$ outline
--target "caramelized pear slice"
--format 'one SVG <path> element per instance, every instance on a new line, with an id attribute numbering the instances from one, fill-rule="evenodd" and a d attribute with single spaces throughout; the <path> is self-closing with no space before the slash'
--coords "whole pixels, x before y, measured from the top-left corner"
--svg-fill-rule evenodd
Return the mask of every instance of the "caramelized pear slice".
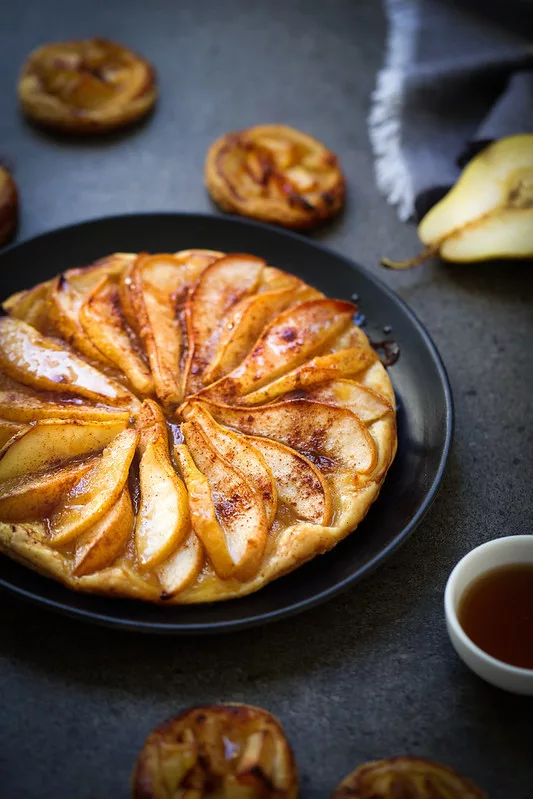
<path id="1" fill-rule="evenodd" d="M 344 778 L 332 794 L 331 799 L 346 799 L 350 796 L 354 799 L 399 799 L 403 797 L 413 799 L 488 799 L 486 794 L 468 779 L 444 765 L 420 758 L 409 756 L 400 756 L 378 761 L 369 762 L 360 766 Z"/>
<path id="2" fill-rule="evenodd" d="M 81 403 L 48 400 L 41 399 L 38 394 L 31 394 L 21 386 L 17 389 L 0 390 L 0 415 L 13 422 L 31 422 L 36 420 L 53 419 L 63 419 L 67 418 L 72 421 L 86 422 L 95 421 L 108 421 L 121 420 L 127 424 L 130 414 L 129 410 Z"/>
<path id="3" fill-rule="evenodd" d="M 393 412 L 392 406 L 384 396 L 352 380 L 341 379 L 331 381 L 318 386 L 313 386 L 305 390 L 305 398 L 327 404 L 331 404 L 351 410 L 366 424 L 370 424 Z"/>
<path id="4" fill-rule="evenodd" d="M 215 797 L 230 799 L 295 799 L 298 795 L 298 772 L 292 751 L 279 721 L 265 710 L 245 705 L 231 704 L 193 707 L 156 728 L 147 739 L 138 758 L 132 779 L 132 799 L 166 799 L 171 796 L 186 799 L 211 799 Z"/>
<path id="5" fill-rule="evenodd" d="M 120 299 L 122 311 L 128 323 L 132 329 L 139 333 L 142 326 L 139 314 L 143 314 L 139 304 L 142 295 L 141 291 L 142 287 L 139 282 L 140 272 L 136 267 L 152 257 L 145 254 L 139 254 L 122 274 L 120 282 Z M 186 283 L 183 287 L 184 291 L 194 284 L 203 270 L 223 254 L 207 250 L 187 250 L 178 252 L 171 255 L 164 254 L 153 256 L 157 259 L 162 258 L 166 261 L 168 257 L 174 259 L 180 267 L 181 277 L 186 276 Z M 176 303 L 178 298 L 174 297 Z M 161 287 L 158 280 L 157 284 Z"/>
<path id="6" fill-rule="evenodd" d="M 117 501 L 97 523 L 80 537 L 76 543 L 73 574 L 79 577 L 98 571 L 112 564 L 125 548 L 133 528 L 134 520 L 134 513 L 129 489 L 126 485 Z"/>
<path id="7" fill-rule="evenodd" d="M 265 510 L 257 493 L 237 470 L 232 467 L 215 449 L 198 424 L 194 422 L 184 422 L 182 426 L 182 433 L 196 465 L 209 481 L 213 501 L 217 515 L 225 532 L 229 555 L 235 566 L 234 575 L 241 580 L 251 579 L 259 569 L 266 544 L 268 529 Z"/>
<path id="8" fill-rule="evenodd" d="M 324 295 L 316 289 L 314 289 L 294 275 L 272 266 L 267 266 L 263 271 L 261 281 L 258 288 L 258 293 L 283 290 L 291 288 L 304 287 L 315 293 L 313 298 L 324 298 Z"/>
<path id="9" fill-rule="evenodd" d="M 50 280 L 45 282 L 38 284 L 31 289 L 14 294 L 2 303 L 3 310 L 12 317 L 23 321 L 39 330 L 43 330 L 49 318 L 50 304 L 50 293 L 56 280 Z"/>
<path id="10" fill-rule="evenodd" d="M 3 448 L 10 439 L 24 429 L 24 425 L 18 424 L 16 422 L 0 419 L 0 448 Z"/>
<path id="11" fill-rule="evenodd" d="M 350 303 L 338 300 L 320 299 L 308 301 L 287 310 L 276 317 L 261 336 L 248 356 L 234 371 L 205 391 L 211 396 L 223 399 L 242 396 L 260 388 L 288 370 L 293 369 L 306 361 L 342 331 L 349 324 L 354 312 L 354 306 Z"/>
<path id="12" fill-rule="evenodd" d="M 120 308 L 118 283 L 112 276 L 104 276 L 88 295 L 81 307 L 79 314 L 80 322 L 86 335 L 104 357 L 123 372 L 132 387 L 142 395 L 153 393 L 154 385 L 150 371 L 135 347 L 124 325 L 124 321 Z"/>
<path id="13" fill-rule="evenodd" d="M 196 285 L 191 291 L 185 307 L 185 314 L 189 347 L 184 376 L 185 395 L 189 395 L 202 388 L 203 374 L 213 357 L 221 331 L 221 324 L 224 318 L 241 299 L 255 291 L 260 280 L 265 264 L 263 260 L 250 255 L 233 254 L 220 259 L 203 271 Z"/>
<path id="14" fill-rule="evenodd" d="M 95 465 L 81 480 L 69 490 L 61 503 L 50 517 L 51 546 L 62 546 L 69 543 L 97 523 L 119 498 L 127 481 L 130 467 L 138 441 L 138 433 L 130 428 L 120 433 L 105 449 Z"/>
<path id="15" fill-rule="evenodd" d="M 279 290 L 266 292 L 245 298 L 238 303 L 224 321 L 220 338 L 212 360 L 203 377 L 203 385 L 208 385 L 236 368 L 253 347 L 268 322 L 287 307 L 292 306 L 311 298 L 319 292 L 302 284 L 296 277 L 293 284 Z"/>
<path id="16" fill-rule="evenodd" d="M 166 407 L 176 406 L 181 400 L 180 370 L 183 347 L 182 334 L 177 314 L 177 296 L 198 277 L 205 267 L 203 262 L 188 264 L 175 256 L 165 254 L 153 256 L 140 256 L 133 268 L 131 279 L 131 300 L 136 316 L 136 322 L 140 337 L 147 352 L 158 398 Z"/>
<path id="17" fill-rule="evenodd" d="M 167 436 L 167 430 L 166 421 L 162 411 L 158 404 L 151 399 L 147 399 L 142 404 L 136 419 L 135 426 L 140 434 L 138 449 L 140 455 L 142 456 L 149 442 L 156 438 L 160 438 L 164 441 Z"/>
<path id="18" fill-rule="evenodd" d="M 349 410 L 303 399 L 297 399 L 266 406 L 244 408 L 211 403 L 205 403 L 211 414 L 223 424 L 250 435 L 265 437 L 279 441 L 307 456 L 310 460 L 317 461 L 320 469 L 349 471 L 355 473 L 369 474 L 377 463 L 377 451 L 373 439 L 361 421 Z"/>
<path id="19" fill-rule="evenodd" d="M 126 423 L 122 421 L 80 423 L 63 420 L 45 420 L 33 424 L 27 431 L 24 427 L 19 434 L 9 441 L 0 455 L 0 481 L 17 478 L 29 474 L 49 469 L 65 461 L 97 452 L 110 443 L 124 428 Z"/>
<path id="20" fill-rule="evenodd" d="M 115 405 L 132 403 L 133 397 L 126 389 L 71 352 L 63 349 L 52 340 L 43 336 L 25 322 L 6 317 L 0 319 L 0 366 L 7 375 L 24 384 L 40 389 L 70 393 L 85 397 L 95 401 Z"/>
<path id="21" fill-rule="evenodd" d="M 100 351 L 91 342 L 81 324 L 79 317 L 81 306 L 83 302 L 83 296 L 63 275 L 58 278 L 50 291 L 49 308 L 49 316 L 54 329 L 80 353 L 91 360 L 110 364 Z"/>
<path id="22" fill-rule="evenodd" d="M 293 449 L 278 442 L 269 439 L 257 437 L 247 437 L 253 446 L 261 452 L 275 479 L 277 487 L 278 499 L 292 509 L 298 518 L 322 525 L 328 525 L 331 521 L 333 508 L 331 494 L 325 479 L 317 467 L 308 459 Z"/>
<path id="23" fill-rule="evenodd" d="M 222 580 L 232 577 L 235 567 L 228 550 L 225 533 L 217 519 L 210 488 L 209 481 L 198 469 L 186 445 L 179 444 L 174 447 L 175 456 L 187 489 L 189 509 L 192 527 L 205 549 L 215 572 Z"/>
<path id="24" fill-rule="evenodd" d="M 0 487 L 0 518 L 4 521 L 10 522 L 29 521 L 47 518 L 61 500 L 65 493 L 71 489 L 94 465 L 93 459 L 80 463 L 72 464 L 50 471 L 30 476 L 23 480 L 19 477 L 4 481 Z"/>
<path id="25" fill-rule="evenodd" d="M 154 436 L 148 443 L 141 458 L 139 468 L 140 504 L 135 527 L 135 545 L 140 569 L 145 571 L 161 564 L 180 546 L 190 527 L 186 487 L 174 470 L 169 456 L 168 445 L 166 437 Z"/>
<path id="26" fill-rule="evenodd" d="M 378 360 L 376 353 L 369 347 L 350 347 L 350 348 L 318 356 L 312 359 L 261 388 L 246 395 L 238 400 L 243 405 L 257 405 L 274 400 L 281 396 L 293 391 L 300 390 L 338 378 L 355 376 L 366 370 Z"/>
<path id="27" fill-rule="evenodd" d="M 191 529 L 188 535 L 175 553 L 157 569 L 156 573 L 163 590 L 162 599 L 170 599 L 184 590 L 194 582 L 202 568 L 204 560 L 204 550 L 195 532 Z"/>
<path id="28" fill-rule="evenodd" d="M 226 461 L 245 478 L 250 485 L 255 488 L 265 508 L 269 528 L 276 516 L 277 502 L 277 493 L 276 486 L 271 470 L 260 452 L 248 441 L 241 435 L 225 428 L 218 424 L 204 406 L 193 402 L 186 404 L 183 410 L 183 416 L 189 421 L 194 421 L 199 425 L 211 444 Z"/>
<path id="29" fill-rule="evenodd" d="M 86 295 L 106 276 L 119 275 L 135 256 L 131 254 L 115 253 L 88 266 L 69 269 L 52 283 L 49 300 L 49 309 L 50 319 L 55 329 L 82 354 L 92 360 L 109 364 L 108 360 L 90 341 L 80 321 L 80 311 Z"/>

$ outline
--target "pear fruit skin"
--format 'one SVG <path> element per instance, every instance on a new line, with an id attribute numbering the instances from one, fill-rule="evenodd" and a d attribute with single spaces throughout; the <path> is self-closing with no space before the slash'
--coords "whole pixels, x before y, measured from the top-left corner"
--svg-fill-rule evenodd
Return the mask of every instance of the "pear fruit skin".
<path id="1" fill-rule="evenodd" d="M 419 225 L 418 233 L 422 243 L 428 246 L 441 241 L 440 254 L 445 260 L 466 262 L 501 257 L 525 257 L 533 255 L 533 135 L 524 134 L 505 138 L 495 142 L 479 153 L 466 167 L 456 184 L 444 198 L 428 212 Z"/>
<path id="2" fill-rule="evenodd" d="M 419 257 L 403 262 L 383 261 L 384 265 L 393 268 L 407 268 L 421 263 L 432 255 L 439 254 L 445 261 L 465 263 L 500 258 L 533 258 L 533 134 L 521 134 L 501 139 L 487 146 L 467 165 L 457 182 L 447 195 L 428 212 L 419 225 L 418 235 L 425 248 Z"/>

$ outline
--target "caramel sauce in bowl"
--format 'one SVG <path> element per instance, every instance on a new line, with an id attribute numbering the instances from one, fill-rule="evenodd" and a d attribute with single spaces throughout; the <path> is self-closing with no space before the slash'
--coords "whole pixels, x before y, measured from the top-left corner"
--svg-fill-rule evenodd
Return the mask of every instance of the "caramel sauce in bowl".
<path id="1" fill-rule="evenodd" d="M 487 682 L 513 693 L 533 696 L 533 573 L 533 536 L 523 535 L 495 539 L 477 547 L 460 560 L 449 577 L 445 592 L 445 614 L 448 632 L 455 650 L 468 667 Z"/>

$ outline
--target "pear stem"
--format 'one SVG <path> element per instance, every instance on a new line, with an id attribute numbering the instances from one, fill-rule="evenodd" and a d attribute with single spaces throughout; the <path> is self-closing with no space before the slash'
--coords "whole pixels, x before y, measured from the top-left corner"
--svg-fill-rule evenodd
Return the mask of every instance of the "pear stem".
<path id="1" fill-rule="evenodd" d="M 381 259 L 381 265 L 387 268 L 398 270 L 408 269 L 419 265 L 438 252 L 440 243 L 434 244 L 427 247 L 420 253 L 416 256 L 410 259 L 402 261 L 397 261 L 386 258 Z"/>

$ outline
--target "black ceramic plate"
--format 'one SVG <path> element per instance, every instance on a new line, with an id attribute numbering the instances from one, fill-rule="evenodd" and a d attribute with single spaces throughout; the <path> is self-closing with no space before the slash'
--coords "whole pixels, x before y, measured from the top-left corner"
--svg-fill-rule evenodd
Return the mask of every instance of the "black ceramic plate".
<path id="1" fill-rule="evenodd" d="M 112 251 L 174 251 L 192 247 L 253 253 L 298 276 L 333 297 L 348 299 L 355 293 L 360 296 L 360 308 L 367 318 L 370 337 L 383 339 L 383 326 L 390 325 L 402 354 L 390 371 L 398 401 L 399 450 L 379 497 L 355 533 L 329 553 L 247 597 L 211 605 L 158 607 L 129 600 L 111 599 L 76 593 L 0 555 L 0 585 L 16 594 L 78 618 L 116 627 L 171 634 L 231 630 L 264 623 L 310 608 L 349 587 L 383 561 L 408 537 L 427 511 L 438 490 L 449 451 L 453 427 L 451 393 L 445 370 L 430 337 L 410 310 L 392 291 L 356 264 L 298 235 L 234 218 L 193 214 L 143 214 L 101 219 L 60 229 L 13 247 L 0 254 L 1 298 L 52 276 L 68 267 L 84 265 Z"/>

